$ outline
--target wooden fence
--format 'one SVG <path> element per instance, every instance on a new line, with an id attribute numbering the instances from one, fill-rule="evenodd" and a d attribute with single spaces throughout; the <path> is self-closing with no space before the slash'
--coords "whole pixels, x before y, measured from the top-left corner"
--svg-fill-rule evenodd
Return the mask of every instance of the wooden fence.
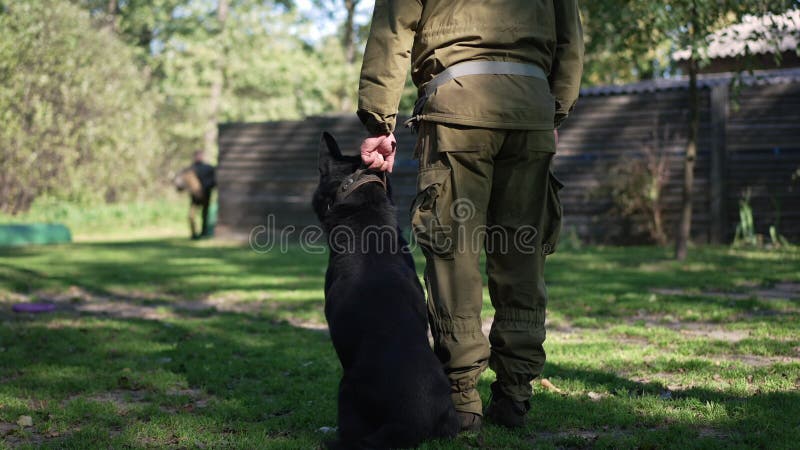
<path id="1" fill-rule="evenodd" d="M 739 200 L 748 189 L 757 231 L 765 235 L 772 224 L 789 239 L 800 239 L 800 181 L 792 185 L 792 175 L 800 165 L 800 81 L 799 77 L 746 83 L 734 96 L 726 80 L 707 80 L 702 83 L 699 140 L 693 197 L 693 239 L 697 242 L 730 242 L 739 219 Z M 668 163 L 668 177 L 662 196 L 665 230 L 672 236 L 680 210 L 683 162 L 688 126 L 688 92 L 684 82 L 667 82 L 585 90 L 575 112 L 560 130 L 560 141 L 554 171 L 566 186 L 561 192 L 565 213 L 564 231 L 575 233 L 586 242 L 634 243 L 647 241 L 647 234 L 640 221 L 620 216 L 608 190 L 616 167 L 655 155 Z M 355 116 L 312 117 L 305 120 L 262 123 L 232 123 L 219 125 L 219 219 L 217 229 L 220 234 L 249 234 L 254 227 L 267 224 L 280 228 L 317 224 L 309 203 L 318 178 L 316 159 L 321 131 L 333 132 L 345 152 L 356 153 L 364 132 Z M 410 159 L 416 137 L 403 127 L 396 131 L 400 153 L 391 179 L 401 223 L 408 224 L 408 208 L 414 195 L 417 162 Z"/>

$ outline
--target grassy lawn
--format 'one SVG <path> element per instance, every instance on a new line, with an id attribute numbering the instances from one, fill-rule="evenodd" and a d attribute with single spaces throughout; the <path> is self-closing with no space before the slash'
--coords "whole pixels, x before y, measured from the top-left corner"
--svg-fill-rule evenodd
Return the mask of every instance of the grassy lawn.
<path id="1" fill-rule="evenodd" d="M 92 242 L 50 247 L 0 249 L 0 447 L 52 447 L 315 448 L 328 436 L 323 429 L 336 426 L 336 392 L 340 368 L 324 327 L 322 289 L 326 255 L 304 253 L 298 247 L 262 254 L 232 243 L 167 239 L 116 243 Z M 589 248 L 573 251 L 562 250 L 547 262 L 551 297 L 545 376 L 560 392 L 535 382 L 528 430 L 516 434 L 491 426 L 453 441 L 428 443 L 424 448 L 797 448 L 800 434 L 800 252 L 733 251 L 727 248 L 697 248 L 686 263 L 671 262 L 668 250 L 656 248 Z M 11 313 L 11 303 L 45 299 L 57 303 L 57 312 L 35 315 Z M 479 386 L 485 401 L 494 375 L 487 370 Z M 29 416 L 33 426 L 16 425 L 21 416 Z M 492 318 L 487 295 L 486 319 Z"/>
<path id="2" fill-rule="evenodd" d="M 12 215 L 0 212 L 0 224 L 15 223 L 61 223 L 71 230 L 73 240 L 79 242 L 164 238 L 188 236 L 189 230 L 187 214 L 189 205 L 188 197 L 172 190 L 165 190 L 159 199 L 137 202 L 91 205 L 82 205 L 45 198 L 37 200 L 28 211 L 17 215 Z"/>

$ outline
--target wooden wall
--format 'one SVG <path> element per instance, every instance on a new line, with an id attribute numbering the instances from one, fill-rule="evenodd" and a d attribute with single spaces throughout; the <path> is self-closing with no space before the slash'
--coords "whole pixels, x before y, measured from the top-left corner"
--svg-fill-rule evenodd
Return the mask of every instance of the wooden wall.
<path id="1" fill-rule="evenodd" d="M 770 225 L 778 221 L 777 204 L 780 208 L 780 231 L 792 240 L 800 238 L 800 184 L 791 187 L 791 176 L 800 163 L 800 83 L 745 87 L 737 96 L 730 95 L 726 84 L 708 87 L 701 91 L 700 131 L 693 204 L 693 239 L 698 242 L 730 242 L 738 219 L 738 202 L 743 190 L 749 187 L 757 231 L 766 234 Z M 574 230 L 584 241 L 610 243 L 644 242 L 647 233 L 635 223 L 616 214 L 606 188 L 614 165 L 643 158 L 645 149 L 654 149 L 668 156 L 671 177 L 664 190 L 666 232 L 673 234 L 678 216 L 681 196 L 683 154 L 686 143 L 688 116 L 686 88 L 585 95 L 560 131 L 561 138 L 554 171 L 566 186 L 562 191 L 565 214 L 564 230 Z M 248 234 L 253 227 L 266 224 L 271 215 L 277 228 L 317 224 L 309 203 L 317 181 L 316 159 L 320 133 L 325 129 L 335 135 L 344 151 L 355 154 L 365 133 L 354 116 L 311 117 L 303 121 L 219 125 L 219 220 L 217 228 L 220 234 Z M 396 133 L 400 150 L 392 180 L 400 223 L 408 224 L 408 209 L 415 190 L 416 162 L 410 159 L 416 137 L 402 127 Z"/>
<path id="2" fill-rule="evenodd" d="M 726 235 L 732 238 L 738 219 L 738 202 L 743 192 L 749 188 L 751 195 L 751 204 L 757 232 L 767 235 L 770 224 L 776 224 L 781 233 L 796 243 L 800 238 L 800 178 L 793 183 L 792 174 L 800 168 L 800 83 L 763 86 L 743 90 L 736 100 L 738 107 L 732 105 L 725 128 L 726 152 L 723 162 L 726 182 L 726 221 L 728 225 Z"/>

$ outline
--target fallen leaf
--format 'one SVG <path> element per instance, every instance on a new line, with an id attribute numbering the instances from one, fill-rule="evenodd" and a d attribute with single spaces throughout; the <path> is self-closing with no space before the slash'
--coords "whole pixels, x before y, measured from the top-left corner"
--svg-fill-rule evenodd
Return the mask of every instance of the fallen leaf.
<path id="1" fill-rule="evenodd" d="M 324 427 L 320 427 L 317 431 L 323 433 L 329 433 L 337 431 L 337 429 L 336 427 L 332 427 L 322 426 Z"/>
<path id="2" fill-rule="evenodd" d="M 23 415 L 18 418 L 17 423 L 20 427 L 32 427 L 33 425 L 33 421 L 31 416 L 30 416 Z"/>
<path id="3" fill-rule="evenodd" d="M 563 391 L 558 388 L 547 379 L 543 377 L 540 381 L 541 386 L 545 389 L 549 391 L 561 394 L 563 394 Z"/>
<path id="4" fill-rule="evenodd" d="M 593 401 L 598 401 L 605 397 L 607 397 L 607 394 L 596 393 L 596 392 L 591 391 L 586 395 Z"/>
<path id="5" fill-rule="evenodd" d="M 671 400 L 672 398 L 672 392 L 669 390 L 664 390 L 666 391 L 662 391 L 659 397 L 663 400 Z"/>
<path id="6" fill-rule="evenodd" d="M 717 373 L 712 376 L 713 380 L 717 381 L 721 381 L 722 379 L 721 375 Z"/>
<path id="7" fill-rule="evenodd" d="M 747 376 L 746 379 L 748 383 L 748 384 L 752 384 L 754 379 L 753 375 L 751 374 Z"/>

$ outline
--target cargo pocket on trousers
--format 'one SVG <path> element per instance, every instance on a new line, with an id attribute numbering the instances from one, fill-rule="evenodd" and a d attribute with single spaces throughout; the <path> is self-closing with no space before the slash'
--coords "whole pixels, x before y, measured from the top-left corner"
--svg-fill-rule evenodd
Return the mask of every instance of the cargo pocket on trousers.
<path id="1" fill-rule="evenodd" d="M 446 167 L 430 167 L 421 169 L 418 176 L 417 194 L 411 206 L 411 219 L 412 229 L 416 242 L 424 249 L 442 258 L 452 258 L 453 254 L 452 224 L 450 218 L 450 169 Z"/>
<path id="2" fill-rule="evenodd" d="M 557 179 L 553 173 L 549 170 L 548 177 L 547 216 L 547 218 L 542 240 L 542 254 L 548 255 L 555 252 L 559 238 L 561 227 L 563 212 L 562 204 L 560 199 L 559 192 L 564 186 L 562 182 Z"/>

